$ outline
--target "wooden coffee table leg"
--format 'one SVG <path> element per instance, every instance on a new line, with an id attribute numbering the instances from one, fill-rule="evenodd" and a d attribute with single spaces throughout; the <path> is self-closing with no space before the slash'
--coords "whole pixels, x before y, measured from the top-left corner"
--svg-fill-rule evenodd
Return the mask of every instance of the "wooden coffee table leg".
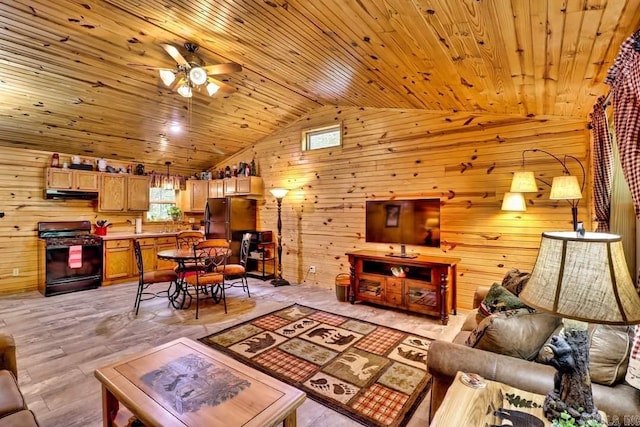
<path id="1" fill-rule="evenodd" d="M 107 388 L 103 384 L 102 389 L 103 423 L 103 427 L 111 427 L 115 425 L 114 422 L 116 418 L 117 414 L 119 410 L 119 402 Z"/>
<path id="2" fill-rule="evenodd" d="M 296 427 L 297 425 L 297 416 L 295 408 L 283 421 L 283 427 Z"/>

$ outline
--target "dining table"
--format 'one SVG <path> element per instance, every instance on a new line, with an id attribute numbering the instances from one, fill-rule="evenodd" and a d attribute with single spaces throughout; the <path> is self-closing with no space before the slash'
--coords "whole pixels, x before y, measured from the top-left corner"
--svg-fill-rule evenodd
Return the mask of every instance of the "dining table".
<path id="1" fill-rule="evenodd" d="M 199 258 L 198 254 L 192 249 L 180 248 L 168 249 L 157 252 L 157 258 L 163 260 L 172 261 L 177 263 L 178 280 L 176 290 L 169 298 L 174 308 L 179 309 L 187 309 L 190 307 L 192 298 L 188 291 L 185 277 L 189 274 L 197 274 L 193 271 L 190 271 L 186 268 L 187 264 L 196 263 Z M 227 256 L 231 255 L 231 249 L 225 248 L 227 252 Z M 189 301 L 187 305 L 186 301 L 188 296 Z"/>

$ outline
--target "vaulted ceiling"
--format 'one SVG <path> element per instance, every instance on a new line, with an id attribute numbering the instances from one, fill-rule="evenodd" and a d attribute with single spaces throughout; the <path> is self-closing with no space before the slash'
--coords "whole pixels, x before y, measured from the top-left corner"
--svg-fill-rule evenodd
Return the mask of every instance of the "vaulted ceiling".
<path id="1" fill-rule="evenodd" d="M 198 0 L 14 0 L 0 5 L 0 145 L 141 162 L 158 167 L 169 159 L 180 170 L 202 170 L 323 106 L 332 105 L 558 116 L 586 119 L 597 97 L 609 91 L 603 81 L 621 43 L 640 26 L 640 9 L 633 0 Z M 198 92 L 187 100 L 162 84 L 157 71 L 142 66 L 173 68 L 176 64 L 160 45 L 167 42 L 181 48 L 186 41 L 200 44 L 199 55 L 209 64 L 236 62 L 244 69 L 218 78 L 236 89 L 232 94 Z"/>

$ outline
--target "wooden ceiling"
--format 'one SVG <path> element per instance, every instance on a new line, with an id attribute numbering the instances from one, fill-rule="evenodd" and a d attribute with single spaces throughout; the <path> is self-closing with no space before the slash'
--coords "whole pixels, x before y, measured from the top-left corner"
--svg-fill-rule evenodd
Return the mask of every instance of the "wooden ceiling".
<path id="1" fill-rule="evenodd" d="M 152 168 L 171 160 L 180 171 L 205 169 L 320 107 L 331 105 L 562 116 L 586 119 L 597 97 L 609 91 L 602 82 L 622 42 L 640 25 L 640 11 L 635 0 L 231 0 L 73 0 L 15 0 L 0 3 L 0 145 L 12 146 L 147 163 Z M 236 89 L 231 95 L 196 93 L 189 101 L 162 85 L 157 72 L 133 64 L 172 68 L 176 65 L 159 44 L 168 42 L 181 48 L 188 41 L 200 44 L 200 55 L 208 64 L 235 62 L 242 65 L 243 71 L 218 77 Z M 172 132 L 172 125 L 182 125 L 182 132 Z"/>

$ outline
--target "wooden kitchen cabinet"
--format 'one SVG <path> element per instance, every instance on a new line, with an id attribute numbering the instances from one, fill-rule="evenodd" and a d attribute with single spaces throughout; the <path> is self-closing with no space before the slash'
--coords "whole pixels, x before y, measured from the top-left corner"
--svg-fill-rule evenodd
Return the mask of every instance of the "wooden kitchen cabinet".
<path id="1" fill-rule="evenodd" d="M 145 272 L 152 271 L 156 269 L 157 260 L 156 243 L 156 238 L 140 238 L 142 239 L 137 239 L 140 244 L 141 254 L 142 254 L 143 266 Z M 133 270 L 133 274 L 136 275 L 138 274 L 137 262 L 135 258 L 135 250 L 133 253 L 133 258 L 132 262 L 134 267 Z"/>
<path id="2" fill-rule="evenodd" d="M 148 211 L 150 203 L 149 197 L 150 179 L 148 176 L 143 176 L 127 175 L 127 205 L 126 207 L 127 211 Z"/>
<path id="3" fill-rule="evenodd" d="M 188 180 L 185 193 L 182 199 L 182 209 L 186 212 L 204 212 L 207 199 L 209 195 L 209 189 L 208 185 L 209 181 L 205 180 Z"/>
<path id="4" fill-rule="evenodd" d="M 245 195 L 249 195 L 262 196 L 264 191 L 263 186 L 263 181 L 261 177 L 251 176 L 243 176 L 241 177 L 227 178 L 223 180 L 224 182 L 224 196 Z"/>
<path id="5" fill-rule="evenodd" d="M 138 280 L 138 272 L 133 243 L 134 238 L 123 238 L 125 239 L 105 240 L 103 244 L 103 285 L 110 285 L 115 283 L 130 282 L 134 282 Z M 159 237 L 141 237 L 136 239 L 140 242 L 143 264 L 145 271 L 149 271 L 157 269 L 171 269 L 176 266 L 174 262 L 157 259 L 157 252 L 164 250 L 176 248 L 176 239 L 175 235 L 168 235 Z"/>
<path id="6" fill-rule="evenodd" d="M 107 173 L 101 175 L 101 180 L 99 198 L 98 211 L 123 212 L 126 210 L 127 198 L 127 176 L 123 174 L 105 174 Z"/>
<path id="7" fill-rule="evenodd" d="M 208 197 L 211 198 L 220 198 L 225 196 L 224 191 L 224 180 L 220 179 L 218 180 L 214 180 L 208 181 Z"/>
<path id="8" fill-rule="evenodd" d="M 104 242 L 104 246 L 103 285 L 108 285 L 115 280 L 129 278 L 132 276 L 133 268 L 132 262 L 134 254 L 133 255 L 132 243 L 130 239 L 123 239 L 121 240 L 109 240 Z"/>
<path id="9" fill-rule="evenodd" d="M 148 176 L 138 176 L 123 174 L 111 174 L 105 173 L 101 175 L 101 181 L 98 208 L 99 211 L 117 212 L 134 211 L 147 211 L 149 208 L 149 189 L 150 181 Z"/>
<path id="10" fill-rule="evenodd" d="M 459 258 L 419 255 L 413 258 L 394 257 L 383 253 L 365 250 L 347 253 L 351 268 L 350 302 L 362 301 L 440 317 L 443 324 L 447 325 L 450 312 L 456 313 L 456 268 Z M 402 271 L 400 278 L 392 273 L 392 268 L 396 271 Z"/>
<path id="11" fill-rule="evenodd" d="M 46 175 L 46 188 L 49 189 L 75 190 L 84 191 L 99 191 L 99 178 L 100 174 L 96 172 L 68 169 L 52 168 L 47 168 Z"/>
<path id="12" fill-rule="evenodd" d="M 156 253 L 165 250 L 175 249 L 177 245 L 175 235 L 170 237 L 161 237 L 156 239 Z M 167 269 L 173 269 L 176 265 L 176 263 L 172 261 L 164 260 L 157 259 L 156 255 L 156 265 L 158 270 Z"/>

